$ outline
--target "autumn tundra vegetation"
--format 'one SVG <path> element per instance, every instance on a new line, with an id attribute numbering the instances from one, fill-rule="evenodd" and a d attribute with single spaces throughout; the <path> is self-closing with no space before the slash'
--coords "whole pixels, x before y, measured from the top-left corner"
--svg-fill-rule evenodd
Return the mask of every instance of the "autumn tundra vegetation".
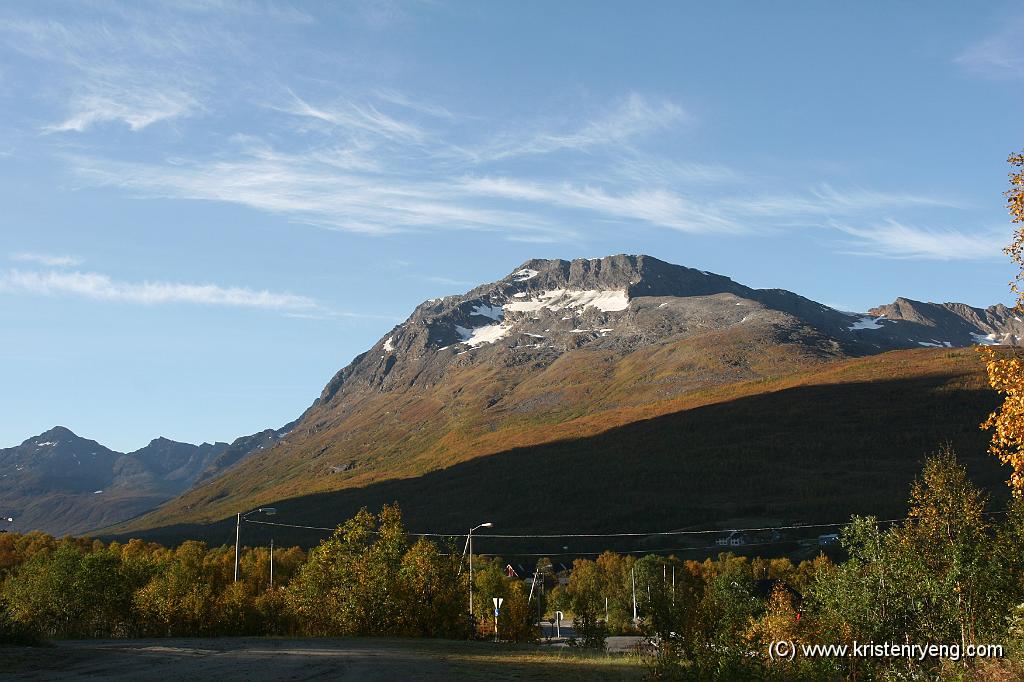
<path id="1" fill-rule="evenodd" d="M 873 517 L 854 517 L 841 533 L 842 559 L 818 558 L 795 563 L 786 558 L 750 558 L 727 553 L 700 562 L 653 554 L 640 557 L 611 552 L 574 562 L 568 583 L 543 592 L 506 573 L 501 557 L 474 557 L 474 614 L 466 614 L 470 577 L 461 545 L 413 538 L 405 531 L 398 505 L 358 513 L 308 553 L 297 547 L 275 550 L 272 579 L 267 548 L 247 548 L 241 554 L 240 580 L 234 581 L 234 550 L 189 540 L 173 548 L 136 540 L 121 543 L 32 533 L 0 533 L 0 639 L 7 644 L 29 644 L 55 638 L 263 635 L 322 637 L 366 635 L 460 639 L 494 637 L 491 598 L 504 598 L 498 636 L 501 641 L 539 641 L 538 617 L 561 609 L 575 620 L 575 645 L 600 649 L 610 634 L 643 634 L 649 675 L 653 679 L 712 680 L 1024 679 L 1024 367 L 1017 354 L 979 350 L 1001 404 L 981 425 L 992 432 L 991 453 L 1009 466 L 1010 501 L 999 505 L 971 481 L 951 447 L 938 444 L 909 491 L 906 518 L 885 524 Z M 1017 233 L 1006 253 L 1022 268 L 1014 288 L 1020 311 L 1024 304 L 1024 154 L 1011 156 L 1011 186 L 1006 198 Z M 854 644 L 955 646 L 960 655 L 903 655 L 805 654 L 801 646 Z M 998 645 L 997 655 L 971 656 L 969 646 Z M 551 561 L 538 559 L 538 574 L 553 572 Z M 772 645 L 779 641 L 797 649 L 792 657 Z"/>

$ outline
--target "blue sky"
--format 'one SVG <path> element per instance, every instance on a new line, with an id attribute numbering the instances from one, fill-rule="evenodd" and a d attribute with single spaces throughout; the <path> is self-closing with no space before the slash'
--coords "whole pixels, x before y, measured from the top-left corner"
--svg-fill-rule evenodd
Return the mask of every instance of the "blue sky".
<path id="1" fill-rule="evenodd" d="M 1012 269 L 1000 251 L 1012 231 L 1003 207 L 1007 154 L 1023 147 L 1024 13 L 1016 3 L 644 3 L 542 2 L 388 2 L 282 3 L 191 0 L 177 3 L 32 2 L 0 5 L 0 231 L 0 447 L 15 444 L 58 423 L 119 450 L 139 448 L 158 434 L 191 442 L 225 440 L 290 421 L 315 398 L 330 376 L 401 320 L 421 301 L 501 278 L 527 258 L 641 253 L 727 275 L 750 286 L 786 288 L 842 309 L 863 310 L 901 296 L 984 306 L 1007 301 Z"/>

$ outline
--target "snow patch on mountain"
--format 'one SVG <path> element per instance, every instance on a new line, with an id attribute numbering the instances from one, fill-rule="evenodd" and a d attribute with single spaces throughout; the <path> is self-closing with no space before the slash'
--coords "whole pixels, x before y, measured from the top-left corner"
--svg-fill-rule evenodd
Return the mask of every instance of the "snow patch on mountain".
<path id="1" fill-rule="evenodd" d="M 524 282 L 537 276 L 539 272 L 535 270 L 527 268 L 512 273 L 512 279 L 517 282 Z"/>
<path id="2" fill-rule="evenodd" d="M 981 345 L 1000 345 L 997 334 L 990 334 L 972 333 L 971 335 L 975 343 Z"/>
<path id="3" fill-rule="evenodd" d="M 542 292 L 535 298 L 525 301 L 518 301 L 506 304 L 504 309 L 516 312 L 535 312 L 545 308 L 552 310 L 559 310 L 567 308 L 581 308 L 594 307 L 604 312 L 611 312 L 625 310 L 629 304 L 629 299 L 625 290 L 584 290 L 557 289 L 549 291 Z"/>
<path id="4" fill-rule="evenodd" d="M 386 340 L 383 347 L 385 351 L 390 352 L 394 352 L 394 347 L 392 341 L 393 337 L 389 336 Z"/>
<path id="5" fill-rule="evenodd" d="M 502 320 L 504 316 L 504 311 L 502 307 L 498 306 L 494 306 L 487 304 L 478 304 L 471 311 L 470 315 L 477 315 L 487 317 L 493 320 L 498 321 Z"/>
<path id="6" fill-rule="evenodd" d="M 501 324 L 494 324 L 472 329 L 456 325 L 455 328 L 461 338 L 461 342 L 473 347 L 481 345 L 484 343 L 494 343 L 509 334 L 510 328 Z"/>
<path id="7" fill-rule="evenodd" d="M 881 322 L 885 319 L 881 317 L 875 318 L 868 316 L 864 316 L 847 329 L 850 331 L 865 329 L 881 329 L 882 327 Z"/>

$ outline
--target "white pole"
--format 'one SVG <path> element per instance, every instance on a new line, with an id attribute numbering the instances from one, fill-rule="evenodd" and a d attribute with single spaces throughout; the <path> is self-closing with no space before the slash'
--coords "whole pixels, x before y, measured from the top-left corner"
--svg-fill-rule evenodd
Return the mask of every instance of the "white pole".
<path id="1" fill-rule="evenodd" d="M 469 570 L 469 612 L 472 617 L 473 615 L 473 560 L 472 537 L 473 528 L 470 528 L 468 536 Z"/>
<path id="2" fill-rule="evenodd" d="M 636 586 L 635 583 L 635 567 L 631 567 L 632 596 L 633 608 L 633 620 L 635 625 L 637 618 Z"/>
<path id="3" fill-rule="evenodd" d="M 240 526 L 242 513 L 238 512 L 236 518 L 236 540 L 235 549 L 234 572 L 234 582 L 237 582 L 239 578 L 239 568 L 240 546 Z"/>

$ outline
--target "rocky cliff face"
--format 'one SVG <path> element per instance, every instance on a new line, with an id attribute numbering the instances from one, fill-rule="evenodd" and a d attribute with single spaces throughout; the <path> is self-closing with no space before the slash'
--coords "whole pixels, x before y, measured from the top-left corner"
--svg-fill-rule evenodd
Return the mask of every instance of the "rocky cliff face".
<path id="1" fill-rule="evenodd" d="M 961 347 L 977 343 L 1018 343 L 1024 336 L 1024 322 L 1001 305 L 983 311 L 961 304 L 925 304 L 901 299 L 863 314 L 838 311 L 788 291 L 751 289 L 720 275 L 666 263 L 647 256 L 620 255 L 596 260 L 531 260 L 500 281 L 480 286 L 465 294 L 428 301 L 418 306 L 411 316 L 330 380 L 320 397 L 321 405 L 333 401 L 346 383 L 354 382 L 386 390 L 439 382 L 450 369 L 505 356 L 503 361 L 549 364 L 562 355 L 581 348 L 606 349 L 625 354 L 647 345 L 677 340 L 741 325 L 769 328 L 780 342 L 798 339 L 809 351 L 824 355 L 865 355 L 894 349 L 933 346 Z"/>

